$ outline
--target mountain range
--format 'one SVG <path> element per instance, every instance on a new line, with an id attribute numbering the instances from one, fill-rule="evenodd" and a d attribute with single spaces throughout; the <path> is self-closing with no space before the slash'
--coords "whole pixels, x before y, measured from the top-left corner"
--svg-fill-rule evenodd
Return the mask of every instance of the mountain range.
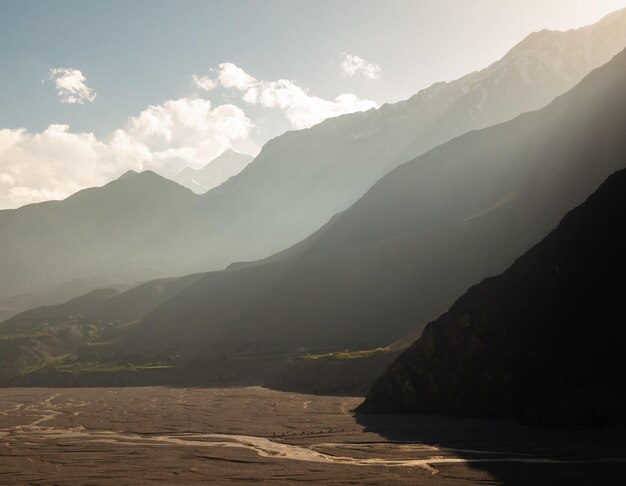
<path id="1" fill-rule="evenodd" d="M 102 320 L 134 324 L 106 329 L 97 350 L 110 358 L 127 362 L 186 362 L 220 357 L 291 356 L 346 350 L 350 352 L 384 347 L 406 335 L 418 336 L 425 324 L 447 310 L 456 297 L 477 281 L 505 270 L 519 256 L 547 235 L 567 211 L 584 201 L 610 174 L 626 167 L 626 140 L 622 134 L 626 121 L 626 50 L 588 75 L 579 85 L 546 107 L 504 123 L 460 136 L 389 172 L 358 201 L 300 244 L 265 260 L 232 266 L 226 270 L 190 276 L 163 299 L 146 298 L 146 305 L 121 317 L 97 318 L 98 312 L 82 313 L 90 317 L 85 323 L 102 325 Z M 134 289 L 111 297 L 110 301 L 137 302 Z M 28 312 L 8 322 L 28 322 Z M 123 309 L 127 305 L 107 305 L 110 309 Z"/>
<path id="2" fill-rule="evenodd" d="M 104 187 L 85 190 L 63 201 L 31 205 L 14 210 L 0 211 L 0 224 L 4 230 L 0 238 L 0 301 L 27 292 L 33 295 L 75 280 L 132 284 L 153 278 L 218 269 L 233 262 L 264 258 L 309 236 L 339 212 L 346 210 L 385 174 L 404 162 L 466 132 L 511 119 L 519 114 L 543 106 L 572 87 L 592 69 L 605 63 L 626 45 L 626 10 L 622 10 L 589 27 L 563 32 L 542 31 L 530 35 L 497 62 L 480 71 L 448 83 L 437 83 L 403 102 L 324 121 L 309 129 L 286 133 L 268 142 L 255 159 L 236 175 L 201 196 L 153 174 L 128 174 Z"/>
<path id="3" fill-rule="evenodd" d="M 129 172 L 103 187 L 84 190 L 66 199 L 0 212 L 0 265 L 0 312 L 45 299 L 47 304 L 19 312 L 0 324 L 0 383 L 16 385 L 256 384 L 319 393 L 362 393 L 379 374 L 360 410 L 365 413 L 416 412 L 512 418 L 536 424 L 593 425 L 624 418 L 624 395 L 615 385 L 623 334 L 619 324 L 622 258 L 626 173 L 626 49 L 599 62 L 626 39 L 625 9 L 590 27 L 566 32 L 544 31 L 532 34 L 492 66 L 450 83 L 439 83 L 404 102 L 326 121 L 308 130 L 287 133 L 269 142 L 255 159 L 228 151 L 199 172 L 179 175 L 187 187 L 151 172 Z M 222 176 L 227 180 L 205 193 L 201 185 Z M 50 299 L 74 292 L 82 294 L 55 305 Z"/>
<path id="4" fill-rule="evenodd" d="M 626 50 L 604 66 L 592 72 L 579 85 L 541 110 L 524 114 L 508 122 L 463 135 L 393 170 L 373 186 L 360 200 L 301 243 L 271 259 L 208 274 L 146 315 L 137 329 L 137 346 L 183 349 L 192 354 L 206 354 L 212 347 L 222 353 L 291 350 L 301 348 L 361 348 L 384 346 L 443 313 L 459 294 L 475 282 L 506 269 L 514 259 L 542 239 L 568 210 L 584 201 L 608 175 L 626 166 L 626 140 L 622 129 L 626 124 Z"/>

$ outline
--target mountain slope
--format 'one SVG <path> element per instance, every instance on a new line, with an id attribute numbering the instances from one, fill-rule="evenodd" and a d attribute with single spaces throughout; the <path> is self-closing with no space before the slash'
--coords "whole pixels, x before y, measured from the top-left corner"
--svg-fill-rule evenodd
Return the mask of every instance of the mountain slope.
<path id="1" fill-rule="evenodd" d="M 95 321 L 107 321 L 125 323 L 129 323 L 140 319 L 151 310 L 166 301 L 198 280 L 204 274 L 193 274 L 189 276 L 158 279 L 141 284 L 126 291 L 113 296 L 98 306 L 92 306 L 88 316 Z"/>
<path id="2" fill-rule="evenodd" d="M 130 285 L 119 283 L 112 283 L 106 279 L 98 280 L 76 279 L 64 282 L 61 284 L 49 287 L 44 290 L 27 292 L 3 298 L 0 298 L 0 322 L 4 321 L 21 312 L 26 310 L 48 305 L 54 305 L 65 302 L 90 291 L 100 289 L 105 287 L 117 289 L 121 291 L 128 289 Z"/>
<path id="3" fill-rule="evenodd" d="M 203 194 L 209 190 L 220 185 L 231 177 L 235 176 L 240 172 L 253 160 L 252 156 L 235 152 L 228 149 L 216 158 L 200 169 L 195 169 L 187 167 L 174 177 L 173 180 L 199 194 Z"/>
<path id="4" fill-rule="evenodd" d="M 205 274 L 195 274 L 187 276 L 158 279 L 141 284 L 122 292 L 115 289 L 101 289 L 95 290 L 60 304 L 40 306 L 20 313 L 0 323 L 0 330 L 4 331 L 20 329 L 35 329 L 39 327 L 60 322 L 73 321 L 78 321 L 95 324 L 104 322 L 122 324 L 130 323 L 141 319 L 146 313 L 172 297 L 201 278 Z"/>
<path id="5" fill-rule="evenodd" d="M 58 305 L 43 306 L 23 312 L 0 324 L 0 384 L 5 383 L 9 380 L 63 359 L 73 362 L 77 360 L 77 355 L 87 359 L 102 360 L 106 353 L 106 345 L 127 333 L 129 328 L 151 310 L 187 287 L 200 278 L 201 274 L 175 278 L 160 279 L 142 284 L 123 292 L 111 289 L 96 290 Z"/>
<path id="6" fill-rule="evenodd" d="M 220 352 L 250 352 L 306 348 L 378 347 L 386 345 L 444 312 L 458 295 L 481 278 L 503 271 L 518 256 L 544 237 L 568 210 L 582 202 L 610 174 L 626 166 L 626 50 L 604 66 L 591 73 L 578 86 L 543 109 L 520 116 L 512 121 L 461 136 L 399 167 L 380 180 L 359 201 L 301 244 L 295 253 L 286 252 L 284 258 L 210 273 L 145 317 L 135 338 L 146 348 L 166 345 L 200 354 L 219 348 Z"/>
<path id="7" fill-rule="evenodd" d="M 74 279 L 96 276 L 98 280 L 111 282 L 136 281 L 147 275 L 159 276 L 169 272 L 164 265 L 155 266 L 156 261 L 145 258 L 133 249 L 140 247 L 148 248 L 157 234 L 175 218 L 190 209 L 199 199 L 191 191 L 150 171 L 138 173 L 131 171 L 103 187 L 84 190 L 64 200 L 29 205 L 18 209 L 0 211 L 0 252 L 1 258 L 0 295 L 43 288 Z"/>
<path id="8" fill-rule="evenodd" d="M 587 424 L 609 419 L 626 419 L 626 393 L 621 385 L 622 355 L 626 340 L 623 311 L 626 269 L 626 169 L 611 176 L 584 204 L 567 214 L 558 227 L 499 276 L 490 278 L 471 288 L 442 316 L 427 326 L 421 338 L 399 357 L 373 386 L 359 411 L 366 412 L 396 412 L 445 413 L 494 417 L 513 417 L 549 423 L 578 422 Z"/>
<path id="9" fill-rule="evenodd" d="M 94 309 L 98 308 L 105 302 L 120 294 L 120 292 L 114 289 L 100 289 L 75 298 L 58 305 L 53 305 L 43 306 L 22 312 L 14 316 L 10 319 L 0 323 L 0 328 L 2 331 L 31 328 L 39 326 L 43 324 L 47 325 L 71 319 L 81 318 L 92 313 Z"/>

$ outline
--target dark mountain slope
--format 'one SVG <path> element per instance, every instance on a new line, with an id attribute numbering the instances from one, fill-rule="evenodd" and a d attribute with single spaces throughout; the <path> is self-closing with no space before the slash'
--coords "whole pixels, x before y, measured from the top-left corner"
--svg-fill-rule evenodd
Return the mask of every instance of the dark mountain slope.
<path id="1" fill-rule="evenodd" d="M 146 316 L 140 328 L 140 341 L 148 346 L 167 342 L 197 348 L 218 346 L 222 350 L 292 349 L 301 347 L 384 346 L 445 311 L 459 294 L 476 281 L 504 270 L 517 256 L 542 239 L 567 211 L 584 201 L 608 175 L 626 166 L 626 52 L 622 52 L 606 65 L 593 72 L 574 89 L 544 109 L 523 115 L 510 122 L 464 135 L 400 167 L 381 179 L 364 197 L 299 246 L 298 253 L 280 262 L 267 262 L 209 274 Z"/>
<path id="2" fill-rule="evenodd" d="M 535 422 L 587 424 L 610 419 L 626 420 L 626 393 L 622 385 L 623 351 L 626 341 L 626 324 L 623 309 L 626 282 L 626 169 L 612 176 L 583 204 L 567 214 L 558 227 L 499 276 L 487 279 L 470 289 L 442 316 L 427 326 L 421 338 L 400 356 L 373 386 L 359 411 L 367 413 L 406 412 L 459 414 L 492 417 L 513 417 Z"/>
<path id="3" fill-rule="evenodd" d="M 249 308 L 262 299 L 266 286 L 281 277 L 288 268 L 288 263 L 279 261 L 269 266 L 252 266 L 241 271 L 230 271 L 210 272 L 184 290 L 147 313 L 133 334 L 126 336 L 122 346 L 122 353 L 140 354 L 145 353 L 181 353 L 187 357 L 202 357 L 227 354 L 240 349 L 247 340 L 246 334 L 227 337 L 234 323 L 239 321 Z M 259 351 L 259 347 L 254 347 L 253 351 Z M 218 335 L 224 339 L 214 339 Z"/>
<path id="4" fill-rule="evenodd" d="M 144 283 L 112 297 L 98 306 L 92 308 L 89 317 L 97 321 L 105 320 L 114 322 L 129 323 L 140 319 L 148 312 L 186 288 L 205 274 L 193 274 L 188 276 L 159 279 Z"/>

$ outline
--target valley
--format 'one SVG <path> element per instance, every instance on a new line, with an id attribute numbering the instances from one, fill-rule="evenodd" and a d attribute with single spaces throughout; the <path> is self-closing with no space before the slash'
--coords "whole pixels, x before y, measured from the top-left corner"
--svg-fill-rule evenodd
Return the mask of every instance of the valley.
<path id="1" fill-rule="evenodd" d="M 498 2 L 494 0 L 371 0 L 233 1 L 103 0 L 0 1 L 0 49 L 4 48 L 0 132 L 0 486 L 283 485 L 622 485 L 626 474 L 626 402 L 622 356 L 626 341 L 626 31 L 626 0 Z"/>
<path id="2" fill-rule="evenodd" d="M 376 417 L 356 416 L 350 411 L 361 402 L 361 397 L 334 397 L 278 392 L 258 387 L 224 388 L 145 387 L 141 388 L 4 388 L 0 403 L 0 483 L 8 485 L 28 484 L 33 485 L 176 484 L 245 484 L 254 483 L 289 484 L 302 480 L 319 484 L 443 484 L 459 485 L 486 482 L 490 484 L 525 484 L 531 476 L 556 484 L 571 484 L 571 477 L 608 484 L 618 481 L 625 462 L 624 429 L 589 431 L 553 431 L 528 428 L 508 422 L 435 417 L 407 416 Z"/>

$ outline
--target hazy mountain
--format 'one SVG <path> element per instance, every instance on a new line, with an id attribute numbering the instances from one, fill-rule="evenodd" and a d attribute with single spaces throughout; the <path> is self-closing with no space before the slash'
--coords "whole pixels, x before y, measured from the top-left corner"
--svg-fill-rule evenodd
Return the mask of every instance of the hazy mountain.
<path id="1" fill-rule="evenodd" d="M 365 112 L 330 119 L 309 129 L 286 133 L 268 142 L 253 162 L 235 176 L 200 197 L 150 172 L 127 177 L 101 188 L 83 191 L 63 201 L 31 205 L 20 209 L 0 211 L 0 297 L 43 290 L 70 280 L 99 278 L 106 283 L 133 282 L 159 277 L 222 268 L 234 261 L 263 258 L 301 240 L 327 222 L 332 215 L 349 207 L 378 179 L 399 164 L 465 132 L 500 122 L 546 103 L 573 86 L 588 70 L 603 63 L 626 45 L 626 10 L 613 14 L 593 26 L 566 32 L 544 32 L 532 34 L 497 62 L 483 70 L 449 83 L 438 83 L 406 101 Z"/>
<path id="2" fill-rule="evenodd" d="M 626 50 L 604 66 L 591 73 L 578 86 L 543 109 L 523 115 L 509 122 L 464 135 L 399 167 L 380 180 L 359 201 L 300 244 L 277 259 L 208 274 L 146 316 L 134 339 L 147 349 L 185 348 L 188 353 L 228 352 L 335 347 L 374 347 L 387 345 L 445 311 L 460 294 L 476 281 L 504 270 L 518 256 L 542 239 L 567 211 L 581 203 L 610 174 L 626 166 Z"/>
<path id="3" fill-rule="evenodd" d="M 66 356 L 83 343 L 93 337 L 95 328 L 84 323 L 82 315 L 91 311 L 113 296 L 117 295 L 120 291 L 109 289 L 104 289 L 91 292 L 60 305 L 39 307 L 22 313 L 0 324 L 0 383 L 4 384 L 10 379 L 20 374 L 35 370 L 51 362 Z"/>
<path id="4" fill-rule="evenodd" d="M 0 330 L 24 328 L 34 328 L 46 323 L 51 324 L 68 321 L 74 322 L 78 320 L 96 324 L 104 322 L 118 324 L 129 323 L 140 319 L 149 311 L 201 278 L 204 274 L 196 274 L 182 277 L 166 278 L 153 280 L 136 286 L 123 292 L 116 289 L 101 289 L 95 290 L 60 304 L 40 306 L 17 314 L 4 322 L 0 323 Z"/>
<path id="5" fill-rule="evenodd" d="M 97 322 L 106 321 L 122 323 L 128 323 L 139 320 L 148 312 L 186 288 L 204 275 L 202 274 L 193 274 L 184 277 L 166 278 L 150 281 L 132 288 L 112 297 L 97 307 L 93 307 L 87 317 Z"/>
<path id="6" fill-rule="evenodd" d="M 512 417 L 549 423 L 591 423 L 612 419 L 626 419 L 626 393 L 621 383 L 622 355 L 626 340 L 623 309 L 623 296 L 626 291 L 626 171 L 622 170 L 612 176 L 583 204 L 567 214 L 558 227 L 499 276 L 490 278 L 471 288 L 442 316 L 427 326 L 421 338 L 399 357 L 373 386 L 360 410 L 364 412 L 395 412 L 444 413 L 493 417 Z"/>
<path id="7" fill-rule="evenodd" d="M 93 275 L 101 282 L 137 281 L 148 276 L 162 276 L 168 269 L 153 259 L 143 257 L 141 249 L 149 248 L 162 228 L 171 226 L 172 220 L 190 209 L 199 199 L 191 191 L 150 171 L 139 173 L 131 171 L 103 187 L 83 190 L 64 200 L 29 205 L 18 209 L 0 211 L 0 295 L 45 288 L 58 283 L 81 278 L 90 280 Z"/>
<path id="8" fill-rule="evenodd" d="M 408 100 L 363 113 L 356 113 L 328 120 L 307 130 L 289 132 L 268 142 L 254 161 L 239 174 L 205 195 L 202 204 L 173 231 L 159 238 L 164 248 L 176 246 L 176 234 L 190 235 L 186 251 L 196 265 L 185 270 L 220 268 L 234 261 L 257 259 L 281 250 L 308 236 L 338 212 L 348 208 L 378 179 L 395 167 L 463 133 L 505 121 L 525 112 L 542 107 L 570 89 L 594 68 L 606 63 L 626 46 L 626 8 L 609 16 L 592 26 L 565 32 L 545 31 L 531 34 L 491 66 L 450 83 L 438 83 L 420 92 Z"/>
<path id="9" fill-rule="evenodd" d="M 0 324 L 2 331 L 21 329 L 31 329 L 40 325 L 46 325 L 55 324 L 62 321 L 70 320 L 74 321 L 93 312 L 94 309 L 99 308 L 102 304 L 120 293 L 117 289 L 98 289 L 70 300 L 62 304 L 43 306 L 22 312 L 14 316 L 10 319 Z"/>
<path id="10" fill-rule="evenodd" d="M 76 353 L 86 345 L 91 353 L 89 357 L 102 359 L 102 345 L 128 333 L 129 328 L 149 311 L 187 287 L 202 275 L 190 275 L 180 278 L 159 279 L 142 284 L 123 292 L 113 289 L 104 289 L 96 290 L 58 305 L 43 306 L 20 313 L 0 324 L 0 382 L 4 381 L 68 357 L 76 359 Z"/>
<path id="11" fill-rule="evenodd" d="M 119 283 L 112 284 L 110 280 L 104 279 L 73 279 L 50 287 L 43 290 L 27 292 L 6 297 L 0 299 L 0 322 L 6 320 L 20 312 L 37 307 L 60 304 L 88 292 L 106 287 L 110 288 L 114 288 L 121 291 L 128 289 L 131 285 Z"/>
<path id="12" fill-rule="evenodd" d="M 188 188 L 198 194 L 203 194 L 209 190 L 220 185 L 227 180 L 240 172 L 252 161 L 254 157 L 227 149 L 219 156 L 200 169 L 194 169 L 188 166 L 171 179 Z"/>

